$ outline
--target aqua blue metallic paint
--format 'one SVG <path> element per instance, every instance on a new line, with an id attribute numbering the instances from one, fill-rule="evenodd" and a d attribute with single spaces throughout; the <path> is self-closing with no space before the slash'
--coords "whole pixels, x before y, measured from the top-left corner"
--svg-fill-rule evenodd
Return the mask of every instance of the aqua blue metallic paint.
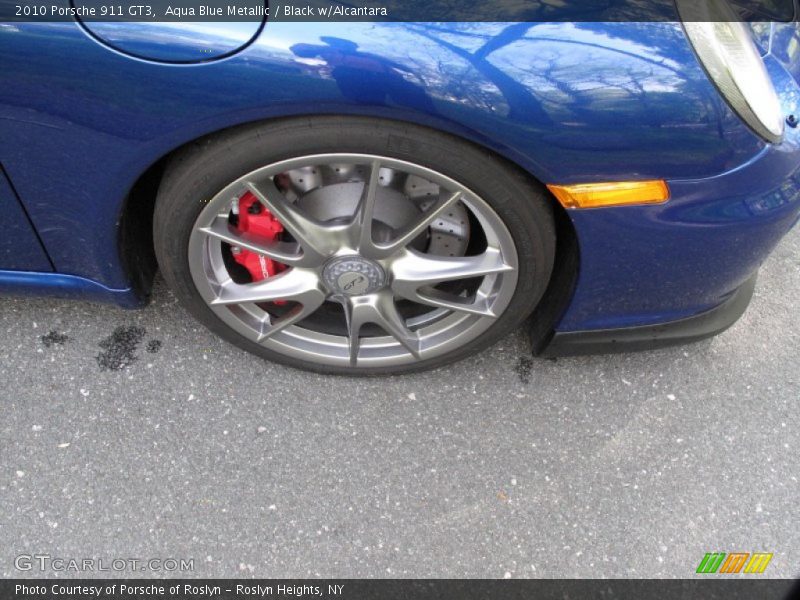
<path id="1" fill-rule="evenodd" d="M 318 114 L 359 114 L 413 122 L 446 131 L 485 146 L 548 184 L 654 178 L 669 179 L 673 200 L 661 206 L 571 211 L 581 251 L 580 275 L 573 299 L 558 328 L 563 331 L 654 323 L 694 314 L 719 303 L 754 271 L 795 219 L 800 206 L 795 180 L 800 154 L 796 130 L 788 129 L 785 143 L 770 148 L 753 134 L 727 106 L 700 67 L 678 24 L 672 23 L 393 23 L 270 23 L 258 39 L 231 57 L 195 65 L 163 64 L 135 58 L 107 48 L 74 23 L 0 25 L 0 156 L 59 272 L 94 281 L 128 299 L 130 283 L 119 258 L 117 225 L 126 195 L 140 174 L 164 155 L 190 141 L 223 128 L 265 119 Z M 800 90 L 793 76 L 800 70 L 794 25 L 775 25 L 768 64 L 788 113 L 796 110 Z M 377 95 L 368 72 L 361 78 L 334 65 L 343 51 L 374 65 L 394 65 L 408 84 L 395 81 Z M 187 49 L 172 46 L 169 37 L 141 38 L 138 54 L 162 59 L 181 56 Z M 220 54 L 230 51 L 230 33 L 219 28 L 217 41 L 205 31 L 205 43 Z M 59 289 L 50 280 L 41 293 Z"/>

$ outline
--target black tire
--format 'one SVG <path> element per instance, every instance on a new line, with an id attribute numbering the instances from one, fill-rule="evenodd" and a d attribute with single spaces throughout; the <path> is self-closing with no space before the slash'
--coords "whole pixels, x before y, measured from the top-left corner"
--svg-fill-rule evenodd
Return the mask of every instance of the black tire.
<path id="1" fill-rule="evenodd" d="M 159 189 L 154 216 L 154 246 L 159 265 L 165 279 L 184 307 L 210 330 L 236 346 L 274 362 L 327 374 L 372 375 L 414 372 L 438 367 L 464 358 L 489 347 L 518 327 L 537 305 L 547 286 L 554 266 L 555 244 L 555 226 L 550 197 L 544 187 L 484 149 L 451 135 L 410 124 L 370 118 L 326 116 L 280 120 L 236 128 L 199 140 L 177 153 L 168 164 Z M 506 310 L 485 333 L 448 354 L 397 367 L 361 368 L 339 367 L 303 361 L 277 353 L 242 336 L 220 320 L 200 296 L 190 274 L 187 248 L 194 223 L 208 200 L 233 181 L 262 166 L 298 156 L 335 152 L 375 154 L 422 164 L 464 184 L 487 201 L 503 221 L 513 237 L 519 260 L 519 277 L 516 290 Z"/>

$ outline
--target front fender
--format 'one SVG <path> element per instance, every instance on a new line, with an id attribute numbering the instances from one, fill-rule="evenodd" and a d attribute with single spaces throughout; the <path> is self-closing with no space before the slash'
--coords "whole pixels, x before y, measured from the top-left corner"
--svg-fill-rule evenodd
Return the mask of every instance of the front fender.
<path id="1" fill-rule="evenodd" d="M 3 75 L 10 85 L 0 86 L 0 157 L 14 180 L 36 226 L 59 271 L 92 279 L 117 289 L 130 286 L 118 253 L 118 224 L 125 197 L 141 173 L 177 147 L 214 131 L 258 120 L 317 113 L 369 115 L 416 122 L 471 139 L 513 161 L 542 181 L 563 183 L 652 177 L 674 179 L 709 177 L 746 162 L 764 146 L 723 103 L 695 60 L 678 24 L 659 23 L 271 23 L 247 49 L 226 59 L 197 65 L 159 64 L 121 55 L 98 43 L 75 23 L 5 25 L 0 31 L 0 53 L 4 56 Z"/>

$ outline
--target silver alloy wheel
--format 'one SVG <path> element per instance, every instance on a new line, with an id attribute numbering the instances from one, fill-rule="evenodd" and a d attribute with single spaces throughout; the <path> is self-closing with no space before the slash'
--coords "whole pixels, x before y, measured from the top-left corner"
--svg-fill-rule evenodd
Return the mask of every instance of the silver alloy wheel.
<path id="1" fill-rule="evenodd" d="M 495 211 L 471 190 L 444 175 L 416 164 L 382 156 L 359 154 L 327 154 L 296 157 L 257 169 L 234 181 L 209 200 L 193 226 L 188 249 L 190 272 L 200 295 L 221 320 L 244 337 L 279 353 L 305 361 L 335 366 L 386 367 L 409 364 L 446 354 L 469 342 L 488 329 L 509 304 L 516 288 L 518 260 L 512 236 Z M 265 243 L 238 231 L 232 225 L 232 207 L 244 193 L 251 193 L 283 226 L 290 240 Z M 289 267 L 286 271 L 258 282 L 235 282 L 224 258 L 231 247 L 249 250 Z M 327 302 L 342 304 L 346 336 L 311 327 L 304 322 Z M 472 233 L 473 246 L 467 250 L 468 210 L 481 231 Z M 269 303 L 289 301 L 292 306 L 278 317 Z M 416 306 L 413 315 L 404 315 L 400 307 Z M 373 335 L 363 335 L 371 326 Z"/>

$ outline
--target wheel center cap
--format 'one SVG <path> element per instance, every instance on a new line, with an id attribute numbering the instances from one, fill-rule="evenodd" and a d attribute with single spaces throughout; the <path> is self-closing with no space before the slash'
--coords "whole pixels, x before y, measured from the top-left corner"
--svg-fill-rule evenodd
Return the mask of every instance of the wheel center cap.
<path id="1" fill-rule="evenodd" d="M 374 262 L 358 256 L 344 256 L 331 259 L 324 268 L 322 275 L 324 281 L 334 292 L 350 296 L 362 295 L 374 292 L 384 286 L 386 282 L 386 274 L 380 265 Z"/>

